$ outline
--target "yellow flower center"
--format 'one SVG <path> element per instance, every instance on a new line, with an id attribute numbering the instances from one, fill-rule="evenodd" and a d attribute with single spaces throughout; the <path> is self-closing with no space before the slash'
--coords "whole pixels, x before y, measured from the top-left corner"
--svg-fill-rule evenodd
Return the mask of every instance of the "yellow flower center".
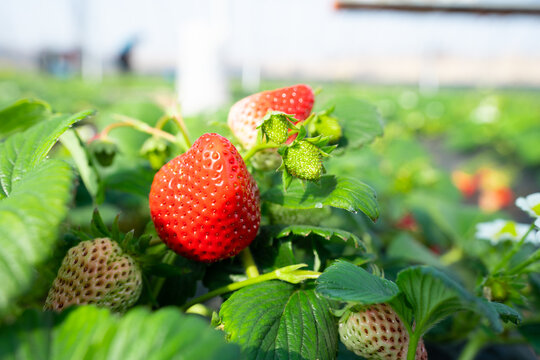
<path id="1" fill-rule="evenodd" d="M 540 216 L 540 203 L 539 203 L 534 206 L 530 208 L 534 211 L 534 213 L 539 216 Z"/>
<path id="2" fill-rule="evenodd" d="M 501 229 L 496 235 L 498 237 L 502 236 L 504 234 L 509 234 L 514 237 L 517 237 L 517 230 L 516 225 L 514 222 L 510 221 L 508 221 Z"/>

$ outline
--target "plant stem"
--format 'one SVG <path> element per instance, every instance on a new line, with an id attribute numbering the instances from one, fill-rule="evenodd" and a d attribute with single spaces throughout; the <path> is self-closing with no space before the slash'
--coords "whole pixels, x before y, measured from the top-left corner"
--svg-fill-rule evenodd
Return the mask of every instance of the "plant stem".
<path id="1" fill-rule="evenodd" d="M 114 114 L 113 117 L 121 122 L 118 123 L 110 124 L 109 126 L 105 127 L 101 133 L 102 136 L 106 137 L 109 131 L 115 128 L 123 126 L 129 126 L 134 128 L 140 131 L 150 134 L 154 136 L 163 138 L 169 142 L 178 144 L 182 145 L 177 138 L 173 135 L 169 133 L 159 129 L 152 127 L 145 123 L 139 120 L 122 115 Z"/>
<path id="2" fill-rule="evenodd" d="M 535 262 L 540 260 L 540 249 L 534 252 L 529 258 L 520 264 L 514 267 L 508 271 L 508 275 L 515 275 L 519 273 L 528 266 Z"/>
<path id="3" fill-rule="evenodd" d="M 154 127 L 161 130 L 171 118 L 169 115 L 163 115 L 157 122 L 155 126 Z"/>
<path id="4" fill-rule="evenodd" d="M 99 136 L 103 139 L 107 139 L 110 131 L 116 128 L 123 127 L 132 127 L 132 125 L 126 123 L 120 122 L 116 123 L 115 123 L 107 125 L 100 133 Z"/>
<path id="5" fill-rule="evenodd" d="M 255 278 L 260 275 L 253 257 L 249 247 L 246 247 L 240 254 L 241 260 L 243 265 L 245 269 L 246 274 L 248 278 Z"/>
<path id="6" fill-rule="evenodd" d="M 158 129 L 162 129 L 171 119 L 176 124 L 188 148 L 191 147 L 191 142 L 189 138 L 189 134 L 186 126 L 182 116 L 179 111 L 174 110 L 172 113 L 162 116 L 158 121 L 154 127 Z"/>
<path id="7" fill-rule="evenodd" d="M 467 343 L 459 356 L 458 360 L 473 360 L 478 352 L 483 347 L 487 340 L 485 334 L 481 331 L 477 331 Z"/>
<path id="8" fill-rule="evenodd" d="M 212 312 L 209 308 L 204 305 L 200 304 L 195 304 L 186 310 L 186 313 L 195 314 L 197 314 L 206 317 L 212 317 Z"/>
<path id="9" fill-rule="evenodd" d="M 156 238 L 152 238 L 149 243 L 148 246 L 149 247 L 151 247 L 163 244 L 163 241 L 158 237 Z"/>
<path id="10" fill-rule="evenodd" d="M 519 250 L 525 241 L 530 232 L 534 229 L 535 226 L 533 222 L 529 228 L 528 230 L 520 240 L 520 241 L 515 244 L 512 248 L 506 255 L 495 267 L 491 273 L 493 274 L 497 272 L 508 265 L 508 263 L 511 259 Z"/>
<path id="11" fill-rule="evenodd" d="M 172 120 L 177 124 L 187 146 L 189 149 L 192 145 L 192 144 L 189 138 L 189 134 L 181 113 L 179 111 L 175 111 L 171 116 Z"/>
<path id="12" fill-rule="evenodd" d="M 463 258 L 463 249 L 459 247 L 453 247 L 448 251 L 440 257 L 440 260 L 443 265 L 448 266 L 459 261 Z"/>
<path id="13" fill-rule="evenodd" d="M 246 161 L 250 159 L 250 158 L 258 152 L 267 149 L 280 147 L 281 146 L 271 142 L 267 143 L 260 143 L 256 145 L 243 155 L 243 160 Z"/>
<path id="14" fill-rule="evenodd" d="M 148 293 L 152 307 L 157 307 L 158 305 L 158 304 L 157 300 L 152 292 L 152 291 L 149 280 L 148 279 L 147 277 L 143 272 L 142 277 L 143 283 L 146 288 L 148 289 Z"/>
<path id="15" fill-rule="evenodd" d="M 166 279 L 163 277 L 159 277 L 156 281 L 155 288 L 154 286 L 153 293 L 153 297 L 157 299 L 163 285 Z M 174 261 L 176 254 L 172 251 L 168 251 L 165 255 L 163 259 L 163 263 L 171 265 Z"/>
<path id="16" fill-rule="evenodd" d="M 420 332 L 418 331 L 412 331 L 414 332 L 410 335 L 409 342 L 407 352 L 407 360 L 415 360 L 416 352 L 418 344 L 420 337 Z"/>
<path id="17" fill-rule="evenodd" d="M 221 295 L 252 285 L 266 281 L 280 279 L 280 278 L 287 279 L 286 281 L 297 283 L 304 280 L 317 278 L 322 273 L 313 271 L 301 270 L 285 271 L 292 266 L 278 269 L 272 272 L 242 281 L 229 284 L 200 296 L 186 303 L 182 308 L 184 311 L 194 305 L 210 299 L 216 296 Z M 298 266 L 294 266 L 293 267 L 298 268 Z"/>

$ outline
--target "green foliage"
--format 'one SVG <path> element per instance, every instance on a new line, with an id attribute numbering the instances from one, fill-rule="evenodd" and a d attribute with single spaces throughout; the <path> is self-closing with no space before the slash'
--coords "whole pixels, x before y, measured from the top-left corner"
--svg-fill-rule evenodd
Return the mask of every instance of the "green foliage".
<path id="1" fill-rule="evenodd" d="M 405 296 L 410 305 L 415 318 L 416 326 L 415 332 L 423 334 L 434 325 L 446 317 L 459 311 L 466 310 L 477 312 L 486 318 L 494 330 L 498 332 L 502 332 L 502 326 L 497 311 L 487 303 L 469 293 L 459 284 L 440 271 L 431 267 L 419 266 L 417 267 L 411 267 L 400 272 L 397 279 L 397 284 Z"/>
<path id="2" fill-rule="evenodd" d="M 350 148 L 358 148 L 373 141 L 377 137 L 383 135 L 382 119 L 376 107 L 356 97 L 348 96 L 333 97 L 327 101 L 327 105 L 319 107 L 323 109 L 328 108 L 330 104 L 335 108 L 332 113 L 333 117 L 337 118 L 342 124 L 343 130 L 343 137 L 341 138 L 340 145 L 345 145 Z"/>
<path id="3" fill-rule="evenodd" d="M 518 329 L 519 331 L 529 343 L 534 350 L 537 355 L 540 355 L 540 322 L 532 322 L 521 325 Z"/>
<path id="4" fill-rule="evenodd" d="M 522 320 L 522 316 L 519 312 L 512 308 L 502 303 L 494 302 L 490 302 L 489 305 L 496 310 L 500 317 L 504 322 L 511 322 L 515 324 L 515 325 L 519 325 L 520 324 Z"/>
<path id="5" fill-rule="evenodd" d="M 14 324 L 0 329 L 0 358 L 5 359 L 52 359 L 56 360 L 67 359 L 155 359 L 239 359 L 239 348 L 232 344 L 226 344 L 219 332 L 209 328 L 208 324 L 196 317 L 183 315 L 176 309 L 168 308 L 151 313 L 147 309 L 137 308 L 130 311 L 123 317 L 117 317 L 105 309 L 100 309 L 90 306 L 83 306 L 60 316 L 49 313 L 40 313 L 36 311 L 28 311 Z"/>
<path id="6" fill-rule="evenodd" d="M 398 275 L 397 284 L 371 274 L 359 267 L 347 262 L 339 261 L 327 269 L 318 279 L 317 292 L 330 299 L 353 303 L 366 304 L 389 303 L 403 319 L 410 321 L 414 319 L 415 324 L 414 333 L 422 335 L 438 322 L 458 311 L 468 310 L 479 313 L 488 320 L 495 331 L 502 332 L 502 325 L 499 319 L 499 314 L 504 320 L 517 321 L 519 316 L 515 311 L 500 304 L 494 305 L 474 296 L 468 292 L 459 284 L 437 269 L 424 266 L 411 267 L 401 271 Z M 409 329 L 412 329 L 412 324 L 408 323 Z"/>
<path id="7" fill-rule="evenodd" d="M 437 267 L 441 267 L 442 265 L 436 255 L 416 240 L 409 234 L 405 233 L 400 233 L 390 244 L 388 248 L 388 257 L 409 261 L 407 262 L 423 264 Z"/>
<path id="8" fill-rule="evenodd" d="M 299 289 L 293 285 L 277 281 L 271 281 L 244 288 L 234 293 L 221 307 L 220 316 L 229 339 L 240 344 L 242 348 L 243 359 L 272 358 L 307 359 L 334 359 L 337 351 L 338 339 L 336 321 L 330 313 L 328 301 L 317 296 L 313 290 L 305 289 Z"/>
<path id="9" fill-rule="evenodd" d="M 365 249 L 365 244 L 361 241 L 359 237 L 354 234 L 350 232 L 339 229 L 326 228 L 306 225 L 292 225 L 284 228 L 277 234 L 276 238 L 281 238 L 290 236 L 291 234 L 299 236 L 306 237 L 312 234 L 316 235 L 330 241 L 334 241 L 336 240 L 346 242 L 350 241 L 353 246 L 358 247 Z"/>
<path id="10" fill-rule="evenodd" d="M 68 130 L 59 139 L 68 150 L 82 180 L 87 190 L 94 200 L 95 202 L 100 203 L 103 201 L 103 197 L 101 183 L 101 177 L 91 155 L 81 139 L 77 134 L 76 131 Z"/>
<path id="11" fill-rule="evenodd" d="M 67 204 L 71 197 L 72 169 L 62 161 L 46 159 L 46 156 L 61 134 L 76 122 L 88 116 L 91 112 L 84 112 L 71 116 L 59 115 L 38 123 L 24 132 L 13 135 L 0 144 L 0 227 L 0 281 L 3 285 L 0 295 L 0 315 L 20 296 L 30 289 L 36 268 L 51 256 L 53 247 L 57 240 L 57 229 L 67 212 Z M 32 116 L 33 106 L 28 104 Z"/>
<path id="12" fill-rule="evenodd" d="M 23 131 L 35 124 L 51 116 L 52 114 L 50 106 L 43 101 L 30 99 L 23 99 L 16 102 L 12 105 L 0 110 L 0 139 L 6 137 L 19 131 Z"/>
<path id="13" fill-rule="evenodd" d="M 317 292 L 328 298 L 345 302 L 353 302 L 368 305 L 388 302 L 395 298 L 398 294 L 399 290 L 395 283 L 371 274 L 363 269 L 348 262 L 343 261 L 339 261 L 327 268 L 317 281 Z"/>
<path id="14" fill-rule="evenodd" d="M 389 302 L 416 338 L 429 330 L 427 341 L 465 339 L 469 334 L 483 332 L 489 341 L 528 341 L 538 351 L 538 325 L 530 316 L 538 313 L 540 295 L 532 273 L 528 283 L 519 268 L 525 258 L 536 250 L 533 245 L 522 248 L 510 262 L 516 273 L 495 278 L 507 287 L 510 295 L 499 298 L 505 304 L 487 301 L 476 296 L 494 283 L 490 270 L 508 248 L 474 240 L 475 225 L 503 214 L 487 214 L 471 204 L 465 205 L 449 174 L 467 155 L 480 153 L 474 164 L 499 163 L 517 179 L 526 177 L 528 189 L 540 178 L 534 166 L 540 163 L 537 91 L 442 89 L 429 96 L 409 87 L 364 87 L 329 83 L 314 102 L 318 110 L 335 108 L 307 120 L 299 129 L 298 140 L 329 141 L 306 136 L 329 135 L 340 145 L 324 165 L 328 173 L 317 182 L 304 184 L 294 180 L 285 192 L 277 177 L 257 166 L 253 173 L 261 191 L 263 216 L 259 235 L 251 246 L 255 264 L 263 277 L 278 270 L 280 279 L 234 290 L 229 289 L 247 279 L 241 256 L 207 266 L 175 256 L 160 242 L 149 218 L 148 193 L 156 170 L 162 163 L 184 151 L 181 141 L 171 143 L 129 127 L 116 127 L 109 134 L 121 150 L 109 168 L 100 167 L 88 151 L 88 139 L 118 119 L 117 114 L 130 116 L 152 127 L 170 110 L 154 101 L 171 91 L 172 84 L 149 78 L 105 78 L 100 87 L 77 80 L 58 80 L 48 77 L 5 74 L 0 85 L 0 105 L 9 104 L 22 94 L 45 99 L 56 109 L 72 112 L 89 107 L 98 109 L 97 116 L 87 119 L 84 128 L 68 129 L 75 121 L 83 119 L 89 112 L 70 118 L 52 113 L 50 105 L 36 100 L 22 100 L 0 111 L 0 313 L 0 358 L 191 358 L 241 358 L 238 347 L 224 344 L 221 334 L 195 318 L 183 316 L 175 309 L 151 311 L 136 309 L 122 318 L 94 308 L 69 309 L 64 315 L 43 314 L 31 310 L 21 314 L 25 308 L 41 309 L 46 288 L 67 249 L 76 241 L 69 234 L 93 231 L 101 236 L 119 235 L 137 255 L 145 276 L 141 305 L 158 309 L 165 306 L 183 307 L 189 299 L 207 288 L 224 298 L 220 314 L 231 341 L 240 344 L 246 358 L 336 358 L 337 330 L 329 305 L 349 301 L 352 305 Z M 228 106 L 218 111 L 184 119 L 192 140 L 208 131 L 231 137 L 226 122 Z M 103 219 L 87 227 L 95 204 L 99 204 Z M 171 121 L 161 128 L 180 140 L 178 125 Z M 482 326 L 487 319 L 498 332 L 506 321 L 504 335 L 498 335 Z M 311 282 L 290 285 L 317 276 L 321 270 L 316 293 Z M 207 313 L 218 309 L 220 301 L 208 303 Z M 369 266 L 373 273 L 339 259 Z M 384 115 L 385 135 L 368 147 L 381 134 Z M 276 127 L 282 139 L 286 136 L 283 126 Z M 453 279 L 454 274 L 467 282 L 462 285 Z M 61 133 L 61 144 L 50 151 Z M 404 218 L 413 219 L 408 227 L 402 224 Z M 515 184 L 512 189 L 516 194 L 523 190 Z M 436 267 L 409 267 L 413 263 Z M 330 150 L 325 142 L 319 149 Z M 300 270 L 304 262 L 310 270 Z M 340 350 L 340 359 L 348 353 Z"/>
<path id="15" fill-rule="evenodd" d="M 339 177 L 331 175 L 326 175 L 321 177 L 319 184 L 308 183 L 304 188 L 300 182 L 293 182 L 289 187 L 286 192 L 279 186 L 268 190 L 262 195 L 262 199 L 267 201 L 285 206 L 291 208 L 304 209 L 319 208 L 325 205 L 344 209 L 353 212 L 361 211 L 374 221 L 379 217 L 379 211 L 374 190 L 367 185 L 355 179 Z"/>

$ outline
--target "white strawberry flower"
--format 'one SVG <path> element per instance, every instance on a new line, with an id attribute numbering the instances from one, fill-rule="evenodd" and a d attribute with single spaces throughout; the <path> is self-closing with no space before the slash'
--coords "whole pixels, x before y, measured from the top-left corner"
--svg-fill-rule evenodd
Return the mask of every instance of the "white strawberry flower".
<path id="1" fill-rule="evenodd" d="M 538 193 L 534 193 L 529 195 L 525 197 L 521 197 L 517 198 L 515 203 L 517 207 L 518 207 L 530 215 L 535 218 L 540 218 L 540 192 Z"/>
<path id="2" fill-rule="evenodd" d="M 516 242 L 522 239 L 529 230 L 530 226 L 525 224 L 521 224 L 507 220 L 499 219 L 489 222 L 476 224 L 476 236 L 478 239 L 489 240 L 492 244 L 496 244 L 502 241 L 514 241 Z M 526 236 L 525 242 L 529 242 L 540 246 L 540 237 L 534 229 Z"/>

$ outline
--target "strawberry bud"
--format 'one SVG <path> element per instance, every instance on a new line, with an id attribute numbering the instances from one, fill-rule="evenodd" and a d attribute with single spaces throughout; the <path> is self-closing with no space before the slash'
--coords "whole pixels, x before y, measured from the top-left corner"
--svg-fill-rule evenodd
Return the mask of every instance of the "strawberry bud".
<path id="1" fill-rule="evenodd" d="M 170 154 L 170 149 L 167 142 L 160 138 L 155 137 L 151 137 L 145 141 L 141 148 L 140 152 L 141 156 L 149 160 L 151 167 L 156 170 L 162 167 L 166 161 Z"/>
<path id="2" fill-rule="evenodd" d="M 90 142 L 89 147 L 90 152 L 95 158 L 101 166 L 106 167 L 111 165 L 118 150 L 116 143 L 108 139 L 99 138 Z"/>

